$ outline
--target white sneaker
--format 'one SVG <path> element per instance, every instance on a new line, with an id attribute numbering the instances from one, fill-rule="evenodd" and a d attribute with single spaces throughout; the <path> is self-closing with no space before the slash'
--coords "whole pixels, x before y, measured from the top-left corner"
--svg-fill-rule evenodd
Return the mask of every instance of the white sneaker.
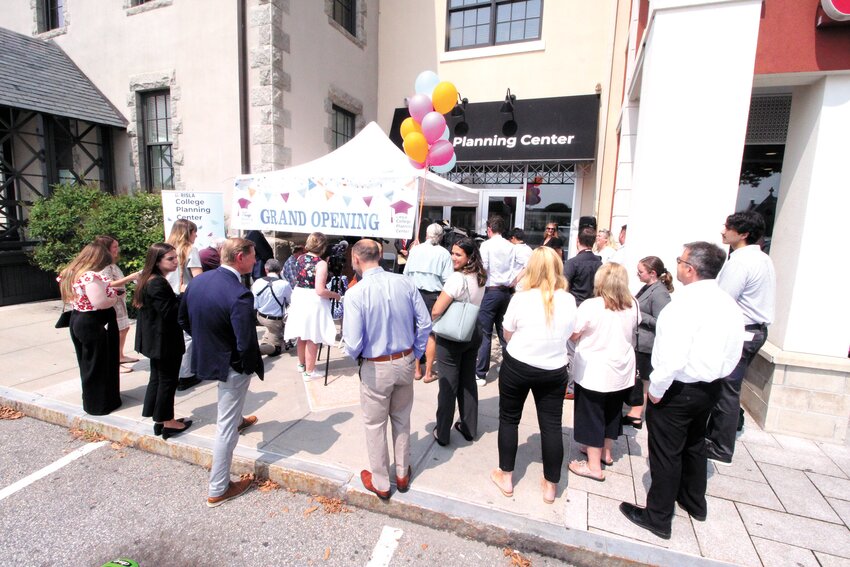
<path id="1" fill-rule="evenodd" d="M 480 378 L 476 378 L 476 383 L 478 387 L 482 387 L 486 386 L 486 379 Z"/>
<path id="2" fill-rule="evenodd" d="M 302 374 L 302 378 L 304 382 L 309 382 L 316 379 L 324 379 L 324 374 L 315 370 L 309 373 L 305 371 Z"/>
<path id="3" fill-rule="evenodd" d="M 298 364 L 297 367 L 297 371 L 303 373 L 305 373 L 306 369 L 305 365 L 301 364 Z"/>

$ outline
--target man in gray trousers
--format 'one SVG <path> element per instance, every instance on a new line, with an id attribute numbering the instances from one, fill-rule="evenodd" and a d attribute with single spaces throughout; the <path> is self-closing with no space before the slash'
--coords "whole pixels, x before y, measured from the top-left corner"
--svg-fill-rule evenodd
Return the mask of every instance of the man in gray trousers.
<path id="1" fill-rule="evenodd" d="M 250 488 L 253 478 L 248 478 L 234 482 L 230 480 L 230 466 L 240 430 L 256 422 L 256 417 L 242 418 L 242 412 L 251 377 L 255 372 L 261 380 L 265 373 L 259 349 L 253 313 L 253 295 L 241 282 L 241 276 L 251 272 L 255 262 L 254 242 L 240 238 L 230 238 L 223 245 L 221 251 L 221 266 L 214 270 L 202 273 L 191 281 L 180 304 L 179 321 L 184 330 L 192 336 L 195 347 L 191 357 L 199 379 L 218 381 L 217 429 L 215 436 L 207 506 L 215 507 L 242 494 Z"/>

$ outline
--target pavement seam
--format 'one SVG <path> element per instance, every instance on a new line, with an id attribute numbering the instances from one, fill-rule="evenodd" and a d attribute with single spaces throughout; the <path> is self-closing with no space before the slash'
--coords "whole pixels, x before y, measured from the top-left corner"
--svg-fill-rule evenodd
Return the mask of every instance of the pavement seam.
<path id="1" fill-rule="evenodd" d="M 248 472 L 306 494 L 339 497 L 354 506 L 478 540 L 491 545 L 514 547 L 563 560 L 578 566 L 684 565 L 699 567 L 718 567 L 730 564 L 625 538 L 570 528 L 412 488 L 407 494 L 395 493 L 390 501 L 379 500 L 361 486 L 358 477 L 346 469 L 299 459 L 294 456 L 240 446 L 236 446 L 231 473 L 236 474 Z M 31 395 L 0 386 L 0 402 L 37 419 L 63 426 L 90 429 L 110 439 L 135 448 L 209 468 L 211 460 L 211 440 L 188 433 L 169 442 L 150 435 L 148 423 L 121 416 L 89 416 L 74 406 L 39 396 L 33 400 Z"/>

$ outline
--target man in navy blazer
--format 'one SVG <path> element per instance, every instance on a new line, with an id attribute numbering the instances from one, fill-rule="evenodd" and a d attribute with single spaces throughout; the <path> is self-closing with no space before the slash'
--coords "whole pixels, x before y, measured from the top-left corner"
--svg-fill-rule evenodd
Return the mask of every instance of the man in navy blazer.
<path id="1" fill-rule="evenodd" d="M 248 478 L 235 482 L 230 481 L 230 470 L 233 452 L 238 441 L 238 434 L 244 423 L 242 412 L 251 377 L 255 372 L 261 380 L 264 373 L 253 315 L 253 295 L 241 282 L 241 276 L 250 273 L 255 263 L 254 242 L 241 238 L 229 238 L 221 247 L 221 266 L 214 270 L 202 273 L 191 281 L 183 296 L 179 313 L 179 323 L 193 339 L 192 363 L 199 379 L 218 380 L 217 428 L 214 446 L 207 504 L 212 508 L 242 494 L 250 487 L 252 479 Z"/>

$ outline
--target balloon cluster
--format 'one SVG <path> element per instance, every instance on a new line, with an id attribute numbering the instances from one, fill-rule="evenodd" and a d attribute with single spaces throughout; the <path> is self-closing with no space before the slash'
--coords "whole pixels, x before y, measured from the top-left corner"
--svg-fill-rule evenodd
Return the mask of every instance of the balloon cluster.
<path id="1" fill-rule="evenodd" d="M 456 165 L 456 158 L 453 146 L 449 139 L 449 129 L 444 116 L 454 108 L 458 95 L 457 89 L 451 82 L 441 81 L 434 71 L 422 71 L 415 80 L 415 88 L 416 94 L 408 100 L 408 109 L 410 116 L 403 121 L 400 127 L 400 133 L 403 140 L 403 149 L 414 167 L 421 169 L 428 167 L 438 173 L 446 173 Z"/>

